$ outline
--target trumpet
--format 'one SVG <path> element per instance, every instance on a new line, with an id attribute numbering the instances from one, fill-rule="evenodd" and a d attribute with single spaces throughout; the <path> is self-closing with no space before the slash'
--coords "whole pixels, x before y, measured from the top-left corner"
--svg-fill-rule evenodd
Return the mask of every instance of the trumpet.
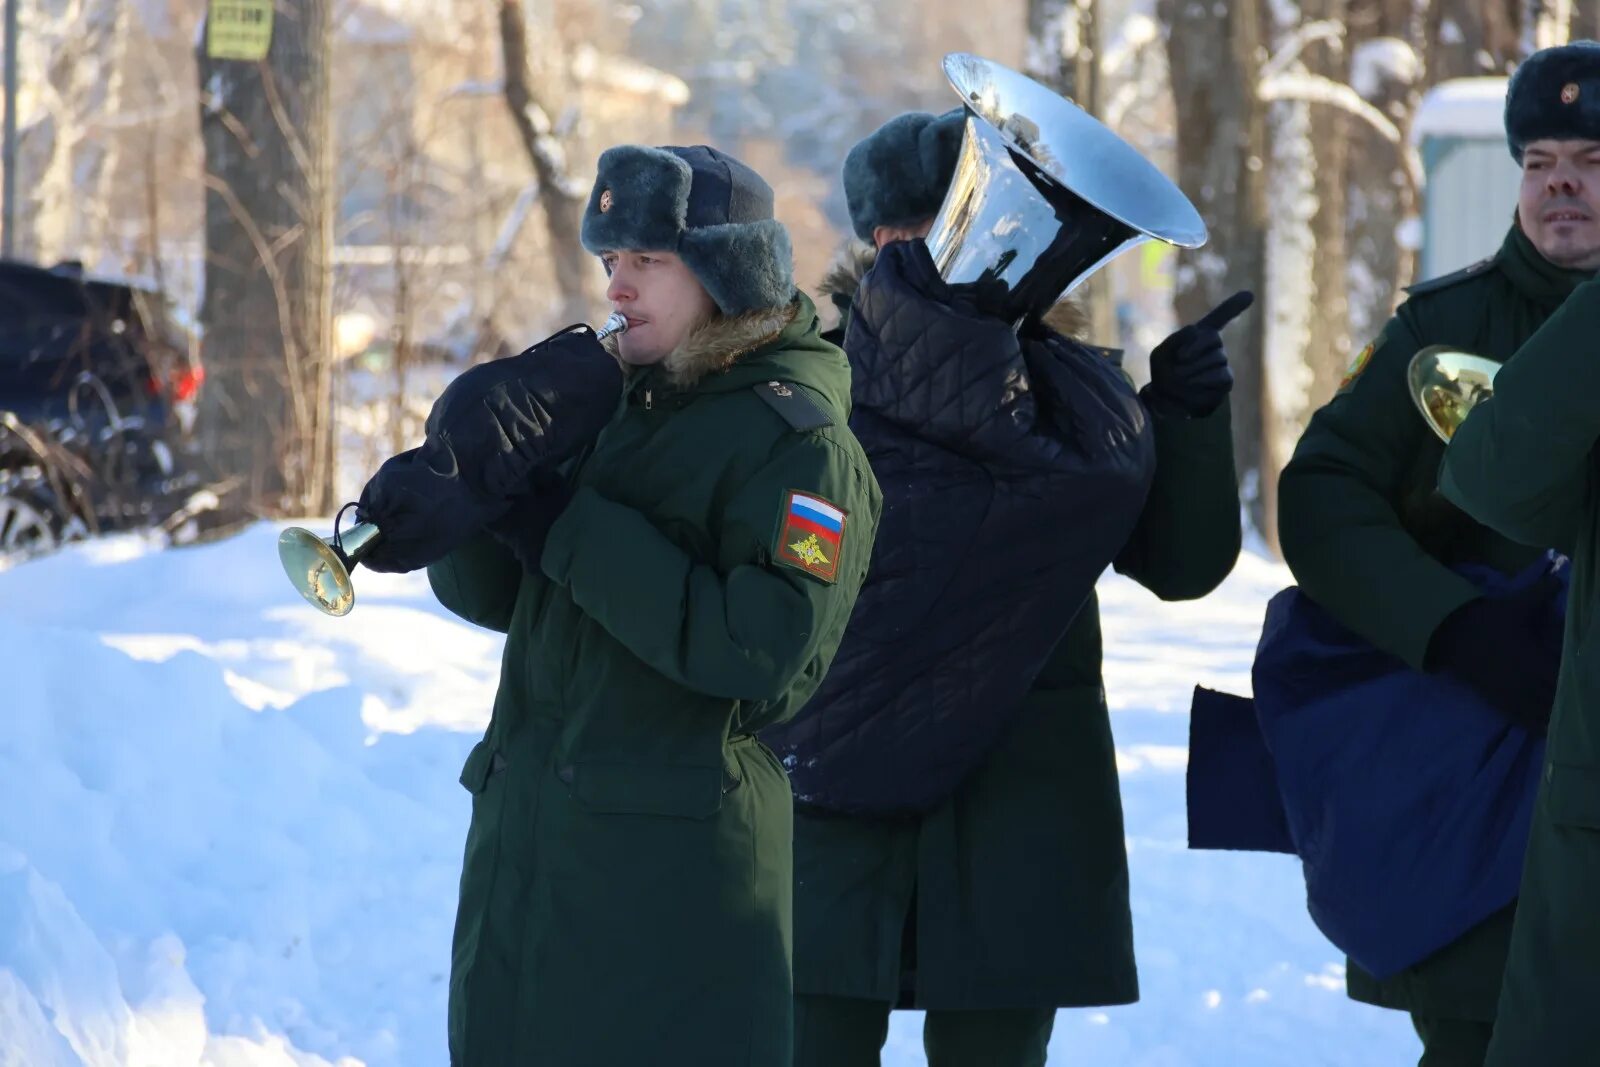
<path id="1" fill-rule="evenodd" d="M 326 539 L 304 528 L 294 527 L 283 530 L 278 541 L 279 558 L 289 581 L 308 603 L 330 616 L 343 617 L 354 607 L 355 595 L 351 574 L 358 563 L 381 542 L 381 529 L 373 522 L 359 522 L 341 536 L 336 517 L 334 534 Z M 598 341 L 628 330 L 627 317 L 615 311 L 594 334 Z M 354 505 L 349 502 L 339 513 Z"/>

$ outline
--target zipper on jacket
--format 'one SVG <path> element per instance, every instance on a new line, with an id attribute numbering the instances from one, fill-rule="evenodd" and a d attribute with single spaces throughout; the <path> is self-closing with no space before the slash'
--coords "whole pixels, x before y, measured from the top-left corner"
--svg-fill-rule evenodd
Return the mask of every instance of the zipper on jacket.
<path id="1" fill-rule="evenodd" d="M 653 405 L 653 390 L 647 387 L 644 391 L 644 401 L 643 405 L 646 410 L 651 410 Z"/>

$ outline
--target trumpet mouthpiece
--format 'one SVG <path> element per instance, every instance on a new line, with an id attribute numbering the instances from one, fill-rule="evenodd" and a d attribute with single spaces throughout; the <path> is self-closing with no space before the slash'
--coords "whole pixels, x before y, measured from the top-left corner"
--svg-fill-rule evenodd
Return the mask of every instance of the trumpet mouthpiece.
<path id="1" fill-rule="evenodd" d="M 596 332 L 596 337 L 602 340 L 606 337 L 624 332 L 628 329 L 628 323 L 626 317 L 621 312 L 613 312 Z"/>

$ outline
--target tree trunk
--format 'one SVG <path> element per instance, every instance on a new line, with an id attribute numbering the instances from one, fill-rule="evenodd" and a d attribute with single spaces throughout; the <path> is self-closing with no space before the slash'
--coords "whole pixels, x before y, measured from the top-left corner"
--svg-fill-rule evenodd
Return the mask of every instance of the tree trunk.
<path id="1" fill-rule="evenodd" d="M 539 183 L 539 194 L 544 210 L 556 280 L 563 304 L 562 319 L 567 323 L 588 321 L 592 312 L 586 281 L 596 266 L 583 248 L 579 237 L 587 190 L 580 188 L 569 172 L 564 144 L 556 135 L 548 112 L 534 93 L 530 71 L 526 21 L 520 0 L 501 0 L 500 27 L 505 75 L 505 97 Z"/>
<path id="2" fill-rule="evenodd" d="M 278 0 L 269 54 L 261 63 L 210 58 L 202 32 L 199 57 L 206 196 L 206 271 L 201 313 L 207 369 L 200 428 L 205 449 L 222 475 L 242 478 L 243 505 L 258 514 L 331 510 L 334 490 L 330 260 L 332 215 L 329 86 L 330 0 Z"/>
<path id="3" fill-rule="evenodd" d="M 1504 74 L 1522 57 L 1522 5 L 1515 0 L 1431 0 L 1426 6 L 1422 41 L 1425 48 L 1424 63 L 1430 85 L 1452 78 Z"/>
<path id="4" fill-rule="evenodd" d="M 1264 109 L 1257 94 L 1264 42 L 1261 0 L 1235 0 L 1224 7 L 1163 0 L 1158 9 L 1167 28 L 1167 48 L 1176 108 L 1178 184 L 1199 210 L 1211 233 L 1207 247 L 1181 255 L 1176 281 L 1175 310 L 1180 321 L 1192 322 L 1238 288 L 1264 295 L 1266 215 Z M 1242 316 L 1229 333 L 1229 358 L 1236 379 L 1233 395 L 1235 454 L 1252 523 L 1272 550 L 1277 551 L 1276 484 L 1279 459 L 1267 428 L 1272 412 L 1263 361 L 1264 315 L 1256 312 Z"/>
<path id="5" fill-rule="evenodd" d="M 1310 222 L 1312 248 L 1311 293 L 1305 361 L 1312 375 L 1306 411 L 1293 413 L 1300 424 L 1332 396 L 1350 363 L 1351 351 L 1346 233 L 1348 215 L 1346 198 L 1350 116 L 1341 107 L 1312 103 L 1309 110 L 1310 148 L 1313 166 L 1312 183 L 1315 206 Z M 1351 72 L 1350 51 L 1339 41 L 1314 41 L 1303 55 L 1308 72 L 1347 85 Z M 1327 20 L 1343 25 L 1347 15 L 1347 0 L 1310 0 L 1300 6 L 1304 21 Z"/>
<path id="6" fill-rule="evenodd" d="M 1422 26 L 1412 0 L 1386 0 L 1351 13 L 1347 42 L 1352 53 L 1364 47 L 1385 49 L 1407 58 L 1368 67 L 1369 81 L 1357 78 L 1356 90 L 1399 129 L 1403 140 L 1398 145 L 1365 123 L 1353 123 L 1347 169 L 1349 277 L 1352 341 L 1361 346 L 1372 340 L 1398 304 L 1402 287 L 1413 282 L 1421 189 L 1408 162 L 1410 133 L 1421 95 L 1423 73 L 1418 56 Z"/>
<path id="7" fill-rule="evenodd" d="M 1575 40 L 1593 40 L 1600 39 L 1600 0 L 1573 0 L 1572 9 L 1571 38 Z"/>
<path id="8" fill-rule="evenodd" d="M 1526 0 L 1526 8 L 1523 14 L 1525 28 L 1528 32 L 1529 39 L 1524 43 L 1524 51 L 1528 53 L 1539 49 L 1561 45 L 1568 42 L 1574 18 L 1574 9 L 1577 5 L 1576 0 Z"/>

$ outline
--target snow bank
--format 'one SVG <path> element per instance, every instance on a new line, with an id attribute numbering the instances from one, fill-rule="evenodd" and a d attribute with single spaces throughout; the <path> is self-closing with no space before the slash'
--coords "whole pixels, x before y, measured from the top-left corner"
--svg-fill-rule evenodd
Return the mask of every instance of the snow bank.
<path id="1" fill-rule="evenodd" d="M 499 637 L 449 619 L 431 600 L 423 577 L 357 573 L 358 606 L 346 619 L 325 618 L 298 600 L 275 561 L 276 527 L 263 524 L 226 543 L 163 552 L 134 537 L 95 542 L 0 573 L 0 646 L 7 683 L 0 698 L 0 1067 L 439 1067 L 444 1064 L 448 955 L 468 802 L 455 777 L 484 723 L 498 673 Z M 1110 691 L 1126 807 L 1143 1003 L 1131 1007 L 1060 1013 L 1052 1061 L 1092 1067 L 1259 1067 L 1410 1062 L 1417 1049 L 1405 1017 L 1353 1004 L 1343 997 L 1339 955 L 1310 926 L 1295 862 L 1280 856 L 1187 853 L 1183 844 L 1188 697 L 1195 682 L 1243 691 L 1265 599 L 1287 581 L 1282 568 L 1248 555 L 1220 593 L 1195 605 L 1163 605 L 1121 578 L 1102 582 Z M 919 1014 L 898 1013 L 891 1024 L 885 1067 L 922 1064 Z"/>

